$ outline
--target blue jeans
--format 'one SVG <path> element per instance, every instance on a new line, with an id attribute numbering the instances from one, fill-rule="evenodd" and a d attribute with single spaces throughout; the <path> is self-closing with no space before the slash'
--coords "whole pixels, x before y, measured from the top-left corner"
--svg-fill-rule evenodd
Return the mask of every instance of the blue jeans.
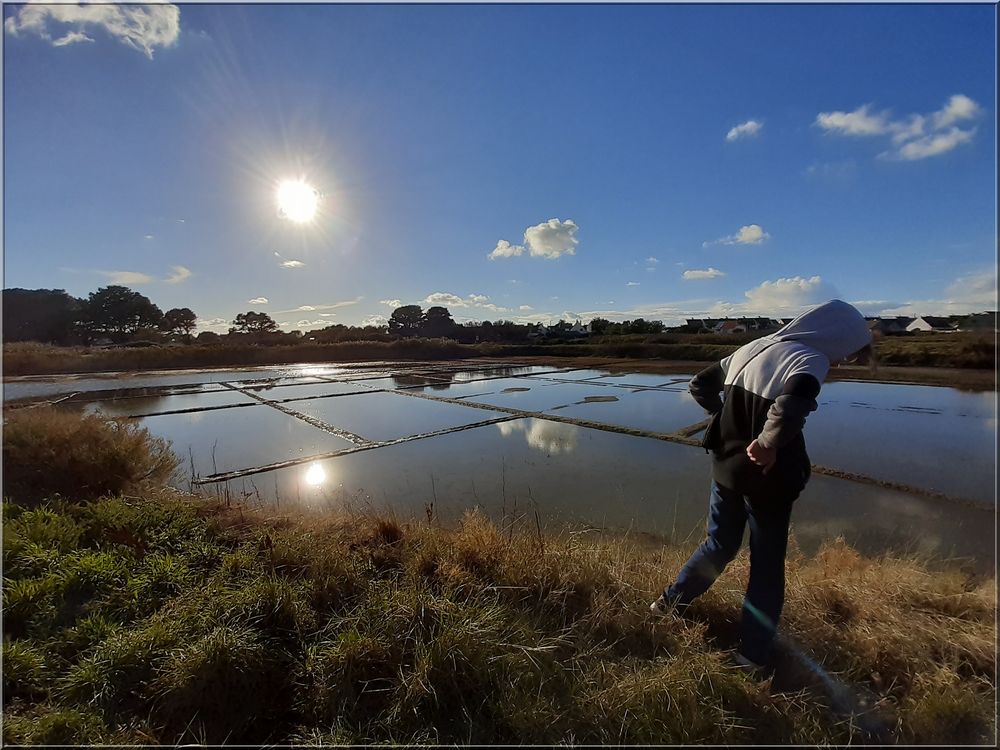
<path id="1" fill-rule="evenodd" d="M 741 618 L 741 654 L 758 663 L 765 663 L 770 657 L 770 650 L 783 605 L 785 560 L 793 498 L 776 504 L 752 503 L 751 498 L 712 482 L 707 529 L 708 537 L 691 556 L 678 575 L 676 581 L 663 592 L 665 598 L 682 606 L 688 604 L 707 590 L 739 551 L 747 521 L 750 526 L 750 575 Z"/>

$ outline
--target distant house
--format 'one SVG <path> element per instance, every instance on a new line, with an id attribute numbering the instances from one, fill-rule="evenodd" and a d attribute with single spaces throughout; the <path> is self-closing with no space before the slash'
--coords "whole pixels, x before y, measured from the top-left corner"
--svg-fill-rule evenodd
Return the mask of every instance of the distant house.
<path id="1" fill-rule="evenodd" d="M 977 313 L 963 317 L 957 321 L 959 331 L 976 331 L 983 332 L 990 331 L 997 332 L 997 311 L 985 311 L 987 312 Z"/>
<path id="2" fill-rule="evenodd" d="M 934 316 L 924 316 L 914 319 L 905 329 L 910 332 L 953 332 L 957 330 L 956 324 L 947 318 Z"/>
<path id="3" fill-rule="evenodd" d="M 869 330 L 876 335 L 896 335 L 906 333 L 909 325 L 914 322 L 913 318 L 901 316 L 884 318 L 880 317 L 869 319 Z"/>
<path id="4" fill-rule="evenodd" d="M 723 320 L 715 327 L 715 332 L 726 334 L 743 333 L 747 331 L 746 325 L 742 322 L 734 320 Z"/>
<path id="5" fill-rule="evenodd" d="M 578 319 L 573 325 L 562 322 L 547 326 L 540 324 L 528 332 L 528 339 L 551 338 L 581 338 L 589 336 L 591 332 L 590 324 L 583 325 Z"/>

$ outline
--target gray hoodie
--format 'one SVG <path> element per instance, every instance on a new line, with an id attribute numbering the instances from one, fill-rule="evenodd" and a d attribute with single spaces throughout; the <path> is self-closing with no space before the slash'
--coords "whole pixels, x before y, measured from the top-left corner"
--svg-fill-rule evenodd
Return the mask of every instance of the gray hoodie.
<path id="1" fill-rule="evenodd" d="M 856 308 L 840 300 L 833 300 L 808 310 L 775 333 L 746 344 L 717 364 L 699 373 L 690 383 L 690 391 L 695 399 L 710 412 L 719 414 L 712 434 L 706 435 L 706 447 L 711 449 L 715 457 L 714 479 L 724 486 L 748 494 L 759 493 L 798 495 L 808 478 L 809 461 L 801 431 L 807 414 L 817 408 L 816 397 L 831 365 L 857 352 L 871 342 L 871 335 L 864 317 Z M 778 458 L 774 468 L 766 477 L 745 455 L 746 446 L 755 438 L 764 448 L 778 448 Z M 725 392 L 725 403 L 718 397 L 721 390 Z"/>

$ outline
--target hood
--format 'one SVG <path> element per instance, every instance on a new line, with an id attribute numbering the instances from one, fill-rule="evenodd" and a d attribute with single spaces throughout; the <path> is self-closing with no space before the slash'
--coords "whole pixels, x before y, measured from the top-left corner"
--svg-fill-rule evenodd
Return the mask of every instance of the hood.
<path id="1" fill-rule="evenodd" d="M 827 357 L 831 363 L 844 359 L 871 343 L 872 338 L 867 322 L 859 311 L 851 305 L 840 300 L 832 300 L 815 307 L 803 313 L 768 338 L 779 341 L 796 341 L 818 351 Z"/>

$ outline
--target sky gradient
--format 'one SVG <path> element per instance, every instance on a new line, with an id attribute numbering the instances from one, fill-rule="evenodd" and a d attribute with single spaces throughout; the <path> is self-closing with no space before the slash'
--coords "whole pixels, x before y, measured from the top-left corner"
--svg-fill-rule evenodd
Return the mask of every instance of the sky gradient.
<path id="1" fill-rule="evenodd" d="M 996 6 L 825 5 L 583 6 L 158 6 L 4 6 L 4 287 L 62 288 L 77 296 L 120 282 L 147 295 L 162 308 L 191 307 L 205 330 L 224 331 L 239 311 L 268 311 L 286 330 L 383 321 L 397 304 L 446 305 L 457 320 L 659 319 L 672 326 L 687 317 L 756 314 L 789 317 L 804 306 L 838 296 L 873 314 L 943 314 L 996 309 Z M 304 178 L 322 194 L 314 222 L 297 225 L 277 215 L 275 190 L 287 178 Z"/>

